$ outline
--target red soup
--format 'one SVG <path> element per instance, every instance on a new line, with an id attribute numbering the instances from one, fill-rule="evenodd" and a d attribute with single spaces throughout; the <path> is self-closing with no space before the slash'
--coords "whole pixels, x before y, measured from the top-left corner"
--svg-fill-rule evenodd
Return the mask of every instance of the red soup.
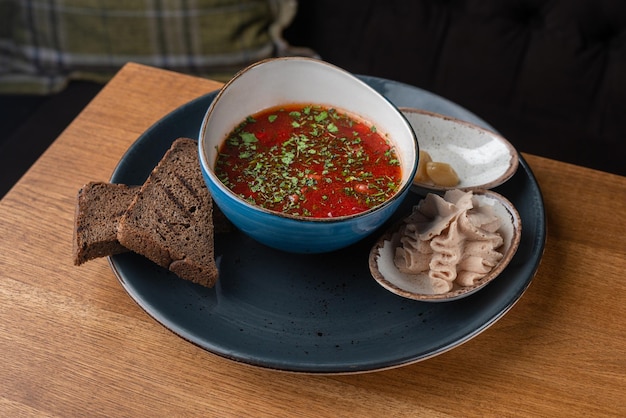
<path id="1" fill-rule="evenodd" d="M 319 218 L 339 217 L 363 212 L 383 203 L 398 191 L 401 180 L 401 169 L 395 150 L 387 140 L 377 132 L 376 128 L 334 109 L 316 105 L 292 104 L 269 109 L 249 117 L 230 133 L 219 150 L 215 170 L 218 177 L 227 187 L 251 203 L 270 210 L 287 214 Z"/>

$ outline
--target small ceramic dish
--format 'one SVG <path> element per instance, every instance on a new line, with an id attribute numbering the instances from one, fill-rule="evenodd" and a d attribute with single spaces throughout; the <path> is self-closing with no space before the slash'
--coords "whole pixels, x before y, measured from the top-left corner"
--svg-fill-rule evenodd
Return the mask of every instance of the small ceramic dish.
<path id="1" fill-rule="evenodd" d="M 515 148 L 503 137 L 493 132 L 468 122 L 442 115 L 422 110 L 404 107 L 400 109 L 411 125 L 416 135 L 421 151 L 425 151 L 431 156 L 433 161 L 446 163 L 450 165 L 458 175 L 460 183 L 452 187 L 445 187 L 427 183 L 414 181 L 414 186 L 430 191 L 444 191 L 450 189 L 472 190 L 479 189 L 490 189 L 499 185 L 506 181 L 516 172 L 518 165 L 518 154 Z"/>
<path id="2" fill-rule="evenodd" d="M 371 250 L 369 257 L 369 265 L 370 271 L 375 280 L 386 289 L 402 297 L 421 301 L 434 302 L 452 301 L 469 295 L 479 290 L 497 277 L 509 263 L 515 254 L 520 243 L 521 235 L 521 222 L 519 214 L 513 205 L 505 198 L 496 192 L 485 190 L 474 190 L 472 200 L 475 206 L 491 206 L 494 215 L 500 219 L 501 225 L 497 231 L 501 236 L 504 243 L 497 251 L 503 254 L 498 263 L 484 276 L 469 286 L 461 286 L 454 281 L 452 289 L 444 293 L 437 293 L 432 280 L 429 279 L 427 272 L 412 274 L 403 273 L 396 266 L 394 260 L 396 249 L 400 244 L 400 227 L 405 223 L 406 219 L 393 227 L 378 240 Z"/>

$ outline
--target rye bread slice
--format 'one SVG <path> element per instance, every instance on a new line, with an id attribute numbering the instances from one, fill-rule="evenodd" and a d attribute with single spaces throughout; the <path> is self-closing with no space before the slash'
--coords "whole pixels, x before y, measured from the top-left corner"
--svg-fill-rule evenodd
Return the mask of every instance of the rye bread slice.
<path id="1" fill-rule="evenodd" d="M 120 243 L 129 249 L 144 256 L 159 265 L 170 270 L 181 278 L 209 287 L 214 285 L 218 276 L 218 272 L 214 257 L 213 205 L 211 197 L 202 177 L 199 165 L 196 140 L 180 138 L 173 142 L 171 147 L 151 173 L 119 221 L 117 236 Z"/>
<path id="2" fill-rule="evenodd" d="M 129 251 L 126 247 L 122 246 L 117 239 L 117 230 L 119 220 L 139 190 L 139 186 L 131 186 L 101 182 L 89 182 L 80 189 L 77 195 L 77 200 L 75 212 L 75 225 L 73 233 L 73 256 L 75 265 L 80 265 L 92 259 L 121 253 Z"/>

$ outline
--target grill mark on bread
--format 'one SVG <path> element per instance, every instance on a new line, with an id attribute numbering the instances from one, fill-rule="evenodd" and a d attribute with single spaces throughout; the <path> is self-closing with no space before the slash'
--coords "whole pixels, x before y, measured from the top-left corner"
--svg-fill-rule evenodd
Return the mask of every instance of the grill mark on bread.
<path id="1" fill-rule="evenodd" d="M 169 200 L 173 202 L 175 206 L 178 210 L 179 214 L 188 219 L 189 219 L 190 215 L 186 209 L 185 206 L 172 191 L 169 187 L 165 185 L 161 185 L 162 188 Z"/>
<path id="2" fill-rule="evenodd" d="M 190 184 L 186 178 L 178 173 L 176 173 L 175 176 L 179 181 L 189 192 L 194 198 L 196 201 L 200 201 L 200 198 L 197 190 Z"/>
<path id="3" fill-rule="evenodd" d="M 176 233 L 176 232 L 173 226 L 168 220 L 167 218 L 160 209 L 161 208 L 155 208 L 154 210 L 157 217 L 158 225 L 162 225 L 168 229 L 169 229 L 170 233 Z M 162 234 L 158 227 L 157 226 L 156 231 L 162 239 L 164 241 L 166 241 L 166 237 Z"/>

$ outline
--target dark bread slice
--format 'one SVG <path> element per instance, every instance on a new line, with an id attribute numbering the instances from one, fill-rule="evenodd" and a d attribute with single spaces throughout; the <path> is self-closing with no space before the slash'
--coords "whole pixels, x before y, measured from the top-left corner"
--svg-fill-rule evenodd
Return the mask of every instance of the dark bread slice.
<path id="1" fill-rule="evenodd" d="M 218 272 L 214 257 L 213 203 L 211 197 L 202 177 L 200 169 L 196 142 L 192 139 L 178 138 L 150 174 L 119 222 L 117 237 L 120 243 L 131 250 L 144 256 L 182 278 L 211 288 L 217 280 Z"/>
<path id="2" fill-rule="evenodd" d="M 129 250 L 120 244 L 117 238 L 118 221 L 126 210 L 139 190 L 139 186 L 131 186 L 101 182 L 89 182 L 78 191 L 75 213 L 75 226 L 73 234 L 73 256 L 75 265 L 80 265 L 89 260 L 106 256 L 123 253 Z"/>

